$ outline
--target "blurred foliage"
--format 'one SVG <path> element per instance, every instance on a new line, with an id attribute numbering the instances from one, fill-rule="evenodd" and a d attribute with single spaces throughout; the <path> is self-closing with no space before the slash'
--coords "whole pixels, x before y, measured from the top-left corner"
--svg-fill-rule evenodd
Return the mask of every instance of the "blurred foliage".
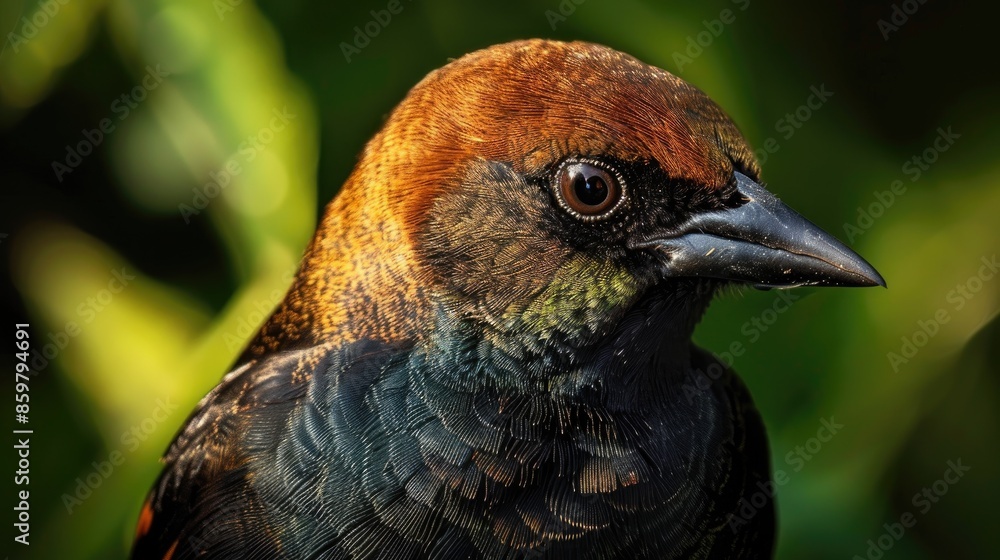
<path id="1" fill-rule="evenodd" d="M 215 384 L 285 290 L 321 209 L 348 174 L 357 154 L 388 112 L 425 73 L 469 51 L 499 42 L 532 36 L 599 41 L 678 74 L 706 91 L 729 112 L 758 150 L 774 140 L 763 169 L 772 190 L 813 221 L 842 237 L 879 268 L 889 282 L 889 290 L 797 290 L 786 308 L 775 292 L 745 292 L 723 298 L 712 307 L 696 334 L 700 344 L 719 353 L 739 344 L 734 366 L 746 380 L 769 427 L 775 468 L 789 475 L 778 490 L 781 518 L 779 558 L 846 558 L 866 555 L 872 541 L 892 542 L 886 558 L 975 558 L 996 556 L 995 532 L 1000 486 L 998 354 L 1000 279 L 970 281 L 1000 248 L 1000 165 L 993 156 L 1000 134 L 997 72 L 988 70 L 995 7 L 926 2 L 885 39 L 876 22 L 893 17 L 892 2 L 776 4 L 726 0 L 697 4 L 607 0 L 477 3 L 449 0 L 401 1 L 402 10 L 347 61 L 343 49 L 387 2 L 340 5 L 294 1 L 206 0 L 15 0 L 0 7 L 0 29 L 10 30 L 0 56 L 0 181 L 4 186 L 0 245 L 15 319 L 31 320 L 39 374 L 32 381 L 32 546 L 12 553 L 14 558 L 119 558 L 126 552 L 139 506 L 159 467 L 156 460 L 197 400 Z M 913 500 L 958 458 L 972 469 L 924 512 Z M 915 179 L 912 162 L 949 126 L 961 136 Z M 830 89 L 832 97 L 791 130 L 786 117 L 808 101 L 812 86 Z M 901 352 L 902 338 L 925 340 L 912 358 L 894 368 L 887 354 Z M 907 511 L 918 521 L 899 541 L 882 536 Z M 816 451 L 816 431 L 830 418 L 845 427 Z M 108 476 L 93 477 L 116 451 L 125 457 Z M 947 318 L 925 339 L 917 333 L 943 312 Z M 76 504 L 66 497 L 87 494 L 87 476 L 100 483 Z M 896 179 L 907 189 L 885 203 Z M 733 23 L 713 23 L 731 9 Z"/>

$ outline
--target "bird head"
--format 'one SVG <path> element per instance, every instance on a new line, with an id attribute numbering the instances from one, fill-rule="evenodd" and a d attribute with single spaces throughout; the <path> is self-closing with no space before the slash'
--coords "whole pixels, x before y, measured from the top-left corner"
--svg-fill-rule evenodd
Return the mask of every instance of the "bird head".
<path id="1" fill-rule="evenodd" d="M 365 150 L 352 176 L 329 208 L 290 297 L 279 313 L 303 317 L 318 336 L 412 338 L 434 325 L 461 324 L 503 343 L 568 352 L 600 342 L 618 327 L 623 316 L 655 299 L 672 312 L 669 318 L 685 340 L 718 286 L 732 282 L 765 287 L 885 285 L 879 274 L 858 255 L 783 204 L 761 186 L 760 169 L 738 128 L 704 93 L 675 76 L 622 53 L 594 44 L 531 40 L 499 45 L 467 55 L 430 74 L 413 88 Z"/>

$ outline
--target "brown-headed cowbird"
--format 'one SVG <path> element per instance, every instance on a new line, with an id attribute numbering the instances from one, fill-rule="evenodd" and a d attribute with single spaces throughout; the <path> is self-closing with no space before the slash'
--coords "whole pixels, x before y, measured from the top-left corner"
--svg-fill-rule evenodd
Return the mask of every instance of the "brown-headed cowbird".
<path id="1" fill-rule="evenodd" d="M 412 89 L 367 147 L 338 196 L 330 203 L 288 295 L 223 381 L 202 401 L 166 454 L 166 467 L 141 512 L 132 557 L 266 559 L 768 558 L 772 553 L 775 530 L 774 506 L 755 497 L 771 481 L 765 429 L 744 385 L 712 356 L 691 344 L 692 331 L 717 289 L 732 282 L 771 287 L 885 285 L 879 274 L 858 255 L 784 205 L 760 185 L 760 168 L 736 126 L 703 92 L 664 71 L 600 45 L 533 40 L 500 45 L 470 54 L 432 73 Z M 734 521 L 733 514 L 752 497 L 756 514 Z"/>

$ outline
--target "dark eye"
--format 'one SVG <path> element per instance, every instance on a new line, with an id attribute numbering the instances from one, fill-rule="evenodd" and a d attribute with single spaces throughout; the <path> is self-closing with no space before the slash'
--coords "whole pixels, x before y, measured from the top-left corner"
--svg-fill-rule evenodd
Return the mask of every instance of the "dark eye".
<path id="1" fill-rule="evenodd" d="M 617 175 L 602 165 L 585 161 L 572 160 L 563 164 L 557 173 L 557 198 L 561 206 L 575 216 L 588 221 L 607 217 L 619 204 L 623 196 L 621 183 Z"/>

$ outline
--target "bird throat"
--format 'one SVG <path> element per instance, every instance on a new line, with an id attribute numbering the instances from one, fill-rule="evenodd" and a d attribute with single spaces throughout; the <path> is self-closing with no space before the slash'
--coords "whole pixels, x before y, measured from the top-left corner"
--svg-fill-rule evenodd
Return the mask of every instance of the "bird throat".
<path id="1" fill-rule="evenodd" d="M 564 263 L 547 286 L 524 303 L 513 304 L 498 315 L 453 312 L 456 307 L 440 305 L 434 329 L 421 346 L 436 359 L 454 360 L 450 367 L 442 363 L 440 369 L 451 373 L 456 383 L 473 387 L 483 384 L 513 393 L 552 394 L 573 398 L 596 390 L 635 394 L 654 386 L 663 390 L 685 373 L 690 361 L 690 336 L 716 290 L 714 284 L 702 281 L 682 280 L 645 289 L 630 271 L 585 257 L 577 257 Z"/>

